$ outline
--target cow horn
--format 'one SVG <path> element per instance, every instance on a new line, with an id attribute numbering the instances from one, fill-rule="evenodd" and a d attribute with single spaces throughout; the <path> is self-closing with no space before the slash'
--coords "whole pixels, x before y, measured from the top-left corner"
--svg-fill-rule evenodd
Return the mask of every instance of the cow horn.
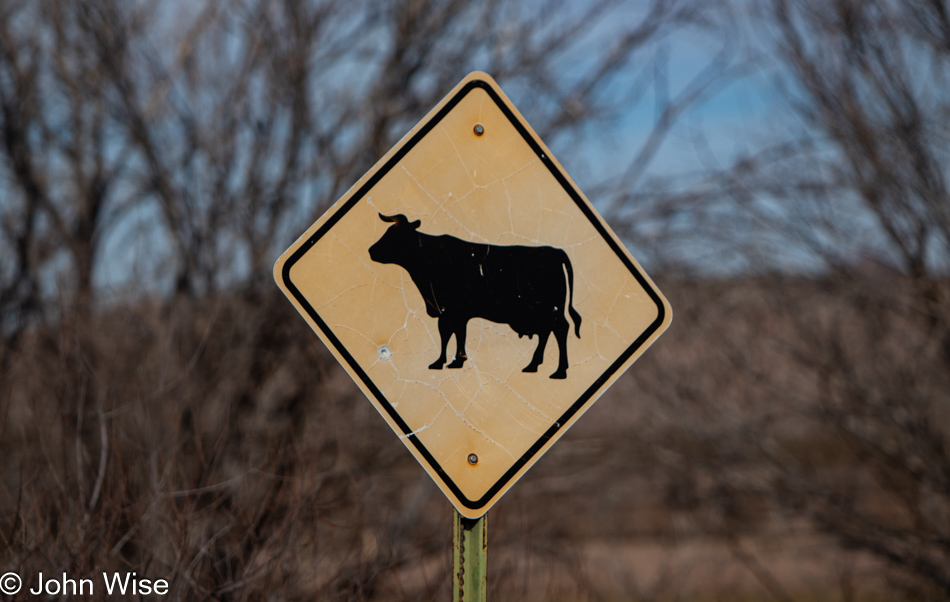
<path id="1" fill-rule="evenodd" d="M 383 215 L 382 213 L 379 213 L 379 216 L 382 221 L 389 223 L 405 224 L 408 223 L 408 220 L 404 214 L 398 214 L 390 216 Z"/>

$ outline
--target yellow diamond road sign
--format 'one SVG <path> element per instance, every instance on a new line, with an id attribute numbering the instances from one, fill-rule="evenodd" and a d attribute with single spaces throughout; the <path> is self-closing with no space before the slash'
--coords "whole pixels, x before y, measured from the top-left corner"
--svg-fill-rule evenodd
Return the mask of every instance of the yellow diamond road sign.
<path id="1" fill-rule="evenodd" d="M 281 256 L 274 269 L 279 286 L 462 515 L 471 518 L 481 517 L 668 326 L 672 316 L 669 304 L 490 76 L 475 72 L 462 81 L 323 216 Z"/>

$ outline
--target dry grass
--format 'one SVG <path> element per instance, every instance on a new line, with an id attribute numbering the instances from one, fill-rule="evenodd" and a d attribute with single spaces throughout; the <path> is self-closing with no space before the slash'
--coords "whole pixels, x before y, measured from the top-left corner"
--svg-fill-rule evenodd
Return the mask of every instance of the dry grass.
<path id="1" fill-rule="evenodd" d="M 144 303 L 112 310 L 85 324 L 64 322 L 31 331 L 0 380 L 0 568 L 25 575 L 66 573 L 77 578 L 115 570 L 169 580 L 175 600 L 448 600 L 452 508 L 285 300 L 275 295 L 244 295 L 198 302 Z M 672 329 L 491 512 L 489 577 L 494 600 L 854 600 L 894 596 L 906 583 L 871 554 L 846 550 L 792 505 L 779 504 L 774 471 L 760 456 L 743 455 L 755 438 L 748 419 L 775 416 L 784 426 L 770 433 L 785 452 L 827 477 L 855 468 L 840 441 L 769 402 L 773 392 L 807 376 L 781 359 L 782 330 L 761 286 L 746 282 L 667 286 L 677 316 Z M 899 510 L 873 481 L 855 477 L 851 486 L 887 513 Z M 736 372 L 733 361 L 739 341 L 746 347 L 747 373 Z M 821 299 L 813 290 L 786 293 Z"/>

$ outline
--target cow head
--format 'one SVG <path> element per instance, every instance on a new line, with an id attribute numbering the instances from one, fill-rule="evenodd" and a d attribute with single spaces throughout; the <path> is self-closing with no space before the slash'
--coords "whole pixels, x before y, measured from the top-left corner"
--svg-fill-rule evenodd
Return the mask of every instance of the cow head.
<path id="1" fill-rule="evenodd" d="M 369 253 L 372 260 L 379 263 L 390 263 L 404 266 L 408 264 L 413 253 L 419 247 L 419 235 L 417 231 L 421 223 L 419 219 L 410 223 L 405 216 L 401 214 L 390 216 L 379 214 L 381 220 L 388 223 L 393 223 L 378 241 L 369 248 Z"/>

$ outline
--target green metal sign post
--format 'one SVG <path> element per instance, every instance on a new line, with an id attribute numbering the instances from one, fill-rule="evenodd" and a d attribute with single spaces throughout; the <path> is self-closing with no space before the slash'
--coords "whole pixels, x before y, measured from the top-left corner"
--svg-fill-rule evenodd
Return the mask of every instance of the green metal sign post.
<path id="1" fill-rule="evenodd" d="M 455 511 L 453 534 L 454 543 L 453 562 L 453 602 L 486 602 L 487 596 L 487 514 L 477 519 L 468 519 Z"/>

